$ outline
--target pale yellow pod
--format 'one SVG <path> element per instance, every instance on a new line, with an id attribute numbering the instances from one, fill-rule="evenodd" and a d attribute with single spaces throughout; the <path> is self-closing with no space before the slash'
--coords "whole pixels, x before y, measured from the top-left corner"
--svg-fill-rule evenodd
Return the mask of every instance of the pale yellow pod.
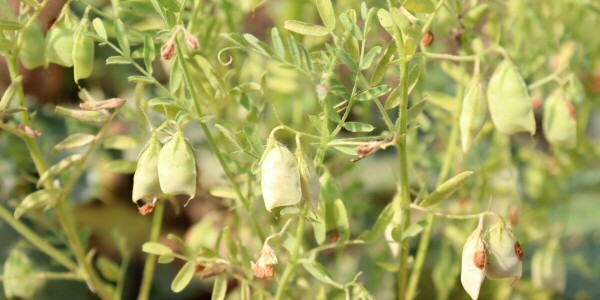
<path id="1" fill-rule="evenodd" d="M 488 253 L 488 264 L 486 270 L 486 274 L 488 278 L 493 279 L 512 278 L 515 280 L 520 279 L 522 275 L 522 260 L 523 252 L 519 243 L 514 236 L 512 232 L 505 224 L 503 220 L 499 220 L 487 233 L 485 237 Z"/>
<path id="2" fill-rule="evenodd" d="M 479 76 L 475 76 L 471 81 L 466 91 L 463 101 L 461 113 L 459 121 L 459 126 L 461 137 L 461 143 L 463 152 L 466 153 L 471 146 L 474 138 L 476 137 L 484 123 L 486 115 L 486 102 L 483 84 Z"/>
<path id="3" fill-rule="evenodd" d="M 267 210 L 271 212 L 273 208 L 284 206 L 294 205 L 300 202 L 302 194 L 300 176 L 298 169 L 298 165 L 295 156 L 283 145 L 276 143 L 265 156 L 261 166 L 262 175 L 261 184 L 264 202 Z"/>
<path id="4" fill-rule="evenodd" d="M 158 175 L 158 159 L 161 148 L 162 150 L 162 145 L 155 134 L 152 137 L 140 152 L 138 156 L 136 171 L 134 175 L 134 179 L 132 195 L 132 200 L 134 203 L 141 199 L 149 200 L 162 194 L 160 187 Z"/>
<path id="5" fill-rule="evenodd" d="M 497 130 L 504 134 L 512 134 L 522 132 L 528 132 L 533 135 L 536 129 L 533 109 L 527 87 L 523 79 L 516 68 L 510 60 L 506 59 L 496 68 L 489 82 L 487 90 L 487 95 L 490 114 L 493 122 Z"/>
<path id="6" fill-rule="evenodd" d="M 301 154 L 297 156 L 300 175 L 302 195 L 305 201 L 309 204 L 312 211 L 316 212 L 320 199 L 320 184 L 318 175 L 316 171 L 313 161 L 305 155 Z"/>
<path id="7" fill-rule="evenodd" d="M 483 228 L 480 221 L 480 224 L 467 239 L 463 248 L 461 267 L 461 282 L 465 290 L 473 300 L 477 299 L 480 291 L 481 286 L 485 278 L 487 259 L 487 254 L 482 234 Z"/>
<path id="8" fill-rule="evenodd" d="M 557 145 L 561 145 L 569 149 L 575 147 L 577 140 L 577 128 L 575 106 L 565 98 L 562 90 L 555 90 L 547 99 L 544 105 L 543 124 L 543 128 L 546 139 L 552 144 Z"/>
<path id="9" fill-rule="evenodd" d="M 158 172 L 160 187 L 165 194 L 170 195 L 178 195 L 182 194 L 191 196 L 190 198 L 194 197 L 196 193 L 197 177 L 195 158 L 193 150 L 187 141 L 180 127 L 173 138 L 165 144 L 160 152 L 158 162 Z"/>
<path id="10" fill-rule="evenodd" d="M 558 293 L 564 292 L 566 285 L 566 263 L 559 244 L 557 240 L 553 239 L 543 248 L 536 251 L 533 256 L 532 260 L 531 273 L 532 281 L 534 286 L 539 289 L 549 289 Z"/>

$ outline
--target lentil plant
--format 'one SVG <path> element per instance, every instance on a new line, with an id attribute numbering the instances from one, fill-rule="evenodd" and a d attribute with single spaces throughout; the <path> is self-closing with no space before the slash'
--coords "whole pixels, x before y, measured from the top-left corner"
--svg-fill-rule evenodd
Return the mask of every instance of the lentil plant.
<path id="1" fill-rule="evenodd" d="M 0 84 L 3 90 L 0 102 L 0 219 L 3 295 L 8 299 L 199 299 L 463 299 L 492 298 L 505 299 L 600 298 L 600 265 L 590 256 L 598 250 L 597 194 L 600 189 L 598 99 L 600 92 L 600 37 L 589 33 L 600 23 L 600 6 L 592 1 L 393 0 L 360 2 L 339 0 L 292 1 L 80 0 L 0 0 Z"/>

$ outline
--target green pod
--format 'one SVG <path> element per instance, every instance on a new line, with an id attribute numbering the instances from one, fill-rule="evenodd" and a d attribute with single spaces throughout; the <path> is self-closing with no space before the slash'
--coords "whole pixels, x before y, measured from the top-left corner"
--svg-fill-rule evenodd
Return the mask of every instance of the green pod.
<path id="1" fill-rule="evenodd" d="M 135 203 L 141 199 L 151 200 L 153 198 L 161 195 L 162 193 L 160 186 L 158 174 L 158 166 L 159 154 L 162 148 L 162 146 L 155 133 L 152 137 L 140 152 L 138 156 L 137 166 L 135 171 L 132 195 L 132 201 Z"/>
<path id="2" fill-rule="evenodd" d="M 270 213 L 274 207 L 278 207 L 294 205 L 300 202 L 302 194 L 301 187 L 300 176 L 296 159 L 292 153 L 283 145 L 276 143 L 270 149 L 265 156 L 261 166 L 262 175 L 261 180 L 261 186 L 263 197 L 267 209 Z"/>
<path id="3" fill-rule="evenodd" d="M 488 264 L 486 268 L 486 276 L 491 279 L 512 278 L 516 280 L 521 278 L 522 274 L 522 259 L 523 253 L 520 245 L 509 228 L 505 224 L 503 220 L 499 220 L 487 233 L 485 237 L 488 254 Z"/>
<path id="4" fill-rule="evenodd" d="M 316 212 L 319 203 L 320 197 L 320 184 L 318 175 L 315 167 L 313 162 L 310 158 L 300 153 L 297 154 L 298 164 L 300 175 L 302 196 L 307 203 L 309 203 L 310 207 L 313 212 Z"/>
<path id="5" fill-rule="evenodd" d="M 484 123 L 486 114 L 486 103 L 485 94 L 483 90 L 483 84 L 479 76 L 475 76 L 469 85 L 463 99 L 462 108 L 459 121 L 459 126 L 461 137 L 461 143 L 463 152 L 466 153 L 471 146 L 474 139 L 481 129 Z"/>
<path id="6" fill-rule="evenodd" d="M 75 33 L 72 57 L 74 69 L 74 79 L 76 83 L 79 79 L 88 78 L 91 74 L 93 70 L 94 60 L 94 42 L 91 37 L 87 37 L 83 34 L 88 31 L 90 22 L 86 17 L 81 22 Z"/>
<path id="7" fill-rule="evenodd" d="M 536 131 L 533 109 L 527 87 L 523 79 L 516 68 L 510 60 L 506 59 L 496 68 L 489 82 L 487 90 L 487 95 L 490 114 L 493 122 L 497 130 L 504 134 L 512 134 L 520 132 L 529 132 L 532 136 Z"/>
<path id="8" fill-rule="evenodd" d="M 549 289 L 559 293 L 564 292 L 566 285 L 566 263 L 559 244 L 557 240 L 555 238 L 542 249 L 537 250 L 534 254 L 532 259 L 531 274 L 533 285 L 539 289 Z"/>
<path id="9" fill-rule="evenodd" d="M 567 98 L 571 100 L 574 104 L 579 105 L 584 102 L 586 98 L 586 94 L 583 85 L 579 79 L 573 74 L 567 83 L 565 87 L 565 94 Z"/>
<path id="10" fill-rule="evenodd" d="M 46 38 L 46 46 L 45 50 L 46 56 L 46 64 L 52 63 L 67 67 L 73 67 L 73 53 L 74 37 L 75 31 L 73 22 L 69 16 L 64 16 L 55 22 L 55 23 L 47 33 Z"/>
<path id="11" fill-rule="evenodd" d="M 160 152 L 158 160 L 158 174 L 160 185 L 162 192 L 168 195 L 177 195 L 182 194 L 189 195 L 191 199 L 196 194 L 197 176 L 194 152 L 184 136 L 183 132 L 180 127 L 173 138 L 164 145 Z"/>
<path id="12" fill-rule="evenodd" d="M 557 145 L 561 145 L 567 148 L 572 148 L 576 145 L 577 135 L 576 133 L 577 129 L 575 109 L 572 103 L 565 99 L 564 95 L 561 90 L 557 90 L 551 94 L 544 105 L 543 124 L 543 128 L 546 139 L 552 144 Z"/>
<path id="13" fill-rule="evenodd" d="M 41 27 L 36 21 L 29 29 L 24 32 L 22 46 L 19 52 L 19 57 L 21 62 L 26 69 L 31 69 L 45 65 L 45 45 L 44 38 L 42 32 Z"/>

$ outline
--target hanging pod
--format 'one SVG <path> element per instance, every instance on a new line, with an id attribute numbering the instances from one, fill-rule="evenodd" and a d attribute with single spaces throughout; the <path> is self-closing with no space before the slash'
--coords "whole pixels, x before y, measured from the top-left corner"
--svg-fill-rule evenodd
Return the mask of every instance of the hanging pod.
<path id="1" fill-rule="evenodd" d="M 57 64 L 66 67 L 73 67 L 73 51 L 75 28 L 74 22 L 69 14 L 65 14 L 56 21 L 47 33 L 46 38 L 46 64 L 51 63 Z"/>
<path id="2" fill-rule="evenodd" d="M 22 40 L 23 38 L 22 46 L 19 51 L 19 57 L 21 62 L 26 69 L 31 69 L 45 65 L 45 44 L 44 39 L 41 28 L 37 21 L 23 33 Z"/>
<path id="3" fill-rule="evenodd" d="M 485 278 L 487 260 L 487 256 L 485 244 L 483 240 L 483 232 L 482 219 L 480 219 L 479 225 L 468 238 L 463 248 L 461 268 L 461 282 L 465 290 L 474 300 L 478 298 L 481 286 Z"/>
<path id="4" fill-rule="evenodd" d="M 87 37 L 83 34 L 88 31 L 90 22 L 86 17 L 81 22 L 75 33 L 72 57 L 74 69 L 74 79 L 76 83 L 79 79 L 88 78 L 91 74 L 93 69 L 94 59 L 94 42 L 91 37 Z"/>
<path id="5" fill-rule="evenodd" d="M 263 197 L 267 209 L 270 213 L 273 208 L 294 205 L 300 202 L 302 194 L 300 176 L 296 159 L 292 153 L 284 146 L 278 143 L 273 143 L 265 156 L 261 166 L 262 175 L 261 182 Z"/>
<path id="6" fill-rule="evenodd" d="M 164 145 L 160 152 L 158 159 L 158 174 L 161 190 L 168 195 L 177 195 L 182 194 L 189 195 L 190 199 L 194 197 L 196 192 L 196 179 L 197 175 L 196 170 L 195 157 L 191 147 L 185 138 L 181 128 L 178 128 L 174 137 Z"/>
<path id="7" fill-rule="evenodd" d="M 564 292 L 566 284 L 566 265 L 558 240 L 554 239 L 542 249 L 537 250 L 532 259 L 531 273 L 533 285 L 539 289 L 549 289 L 559 293 Z"/>
<path id="8" fill-rule="evenodd" d="M 543 128 L 546 139 L 552 144 L 565 146 L 567 148 L 572 148 L 576 145 L 577 133 L 576 114 L 574 105 L 564 97 L 562 90 L 555 90 L 548 98 L 544 105 L 543 124 Z"/>
<path id="9" fill-rule="evenodd" d="M 462 149 L 465 154 L 471 146 L 474 138 L 476 137 L 484 123 L 486 115 L 486 100 L 482 82 L 480 76 L 476 75 L 471 81 L 464 96 L 461 113 L 459 121 Z"/>
<path id="10" fill-rule="evenodd" d="M 486 270 L 486 274 L 488 278 L 493 279 L 512 278 L 515 280 L 520 279 L 522 275 L 522 259 L 523 253 L 520 245 L 509 228 L 505 224 L 504 220 L 500 219 L 492 228 L 490 228 L 485 237 L 485 240 L 488 252 L 488 264 Z"/>
<path id="11" fill-rule="evenodd" d="M 320 185 L 319 178 L 317 173 L 313 162 L 310 158 L 298 151 L 297 153 L 298 165 L 300 174 L 301 188 L 302 192 L 302 196 L 306 202 L 310 205 L 310 209 L 314 212 L 316 212 L 319 203 L 320 197 Z"/>
<path id="12" fill-rule="evenodd" d="M 140 152 L 138 158 L 136 170 L 134 176 L 134 181 L 132 195 L 132 201 L 135 203 L 141 199 L 149 200 L 162 194 L 159 182 L 158 171 L 158 164 L 159 156 L 162 146 L 155 133 L 152 137 Z"/>
<path id="13" fill-rule="evenodd" d="M 495 70 L 488 84 L 487 93 L 488 102 L 491 118 L 497 130 L 504 134 L 512 134 L 520 132 L 528 132 L 533 135 L 536 129 L 532 105 L 526 84 L 516 68 L 509 59 L 505 59 Z"/>

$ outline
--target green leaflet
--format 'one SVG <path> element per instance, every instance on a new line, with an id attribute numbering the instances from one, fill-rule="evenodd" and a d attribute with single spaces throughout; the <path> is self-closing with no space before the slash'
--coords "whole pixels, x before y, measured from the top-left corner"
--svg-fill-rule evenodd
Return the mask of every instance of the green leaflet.
<path id="1" fill-rule="evenodd" d="M 512 134 L 520 132 L 528 132 L 533 135 L 536 129 L 533 111 L 527 87 L 523 79 L 516 68 L 510 60 L 506 59 L 496 68 L 488 84 L 487 95 L 489 108 L 492 120 L 497 130 L 504 134 Z"/>
<path id="2" fill-rule="evenodd" d="M 465 171 L 449 179 L 443 183 L 439 186 L 420 203 L 420 205 L 426 207 L 435 205 L 444 200 L 450 196 L 460 188 L 465 182 L 473 173 L 472 171 Z"/>

